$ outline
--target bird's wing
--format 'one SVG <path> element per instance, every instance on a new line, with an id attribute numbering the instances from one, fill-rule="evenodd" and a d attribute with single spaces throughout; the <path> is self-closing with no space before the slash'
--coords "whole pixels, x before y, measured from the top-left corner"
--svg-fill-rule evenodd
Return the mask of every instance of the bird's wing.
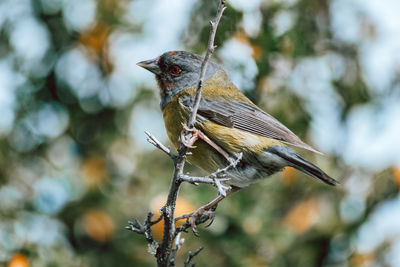
<path id="1" fill-rule="evenodd" d="M 259 108 L 239 101 L 227 101 L 202 98 L 198 110 L 198 115 L 216 123 L 231 128 L 235 128 L 255 134 L 280 141 L 294 146 L 302 148 L 321 154 L 323 154 L 302 141 L 294 133 L 273 117 Z M 179 101 L 184 105 L 188 107 L 192 107 L 192 98 L 187 96 Z"/>

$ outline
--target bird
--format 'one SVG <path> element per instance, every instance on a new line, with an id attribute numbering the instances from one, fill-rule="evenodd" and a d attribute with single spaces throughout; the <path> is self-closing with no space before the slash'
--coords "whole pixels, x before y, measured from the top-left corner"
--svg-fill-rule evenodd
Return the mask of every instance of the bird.
<path id="1" fill-rule="evenodd" d="M 204 57 L 185 51 L 168 51 L 153 59 L 138 62 L 137 65 L 155 74 L 160 96 L 160 106 L 168 138 L 177 149 L 181 142 L 188 147 L 190 153 L 187 160 L 191 163 L 210 173 L 229 165 L 236 158 L 241 155 L 240 161 L 234 167 L 227 170 L 226 174 L 229 179 L 223 182 L 232 189 L 228 193 L 238 190 L 281 171 L 286 167 L 292 167 L 329 185 L 335 186 L 339 183 L 318 167 L 305 159 L 293 150 L 294 147 L 320 154 L 323 154 L 304 142 L 283 124 L 253 103 L 233 84 L 223 67 L 210 59 L 204 78 L 200 102 L 194 126 L 191 130 L 187 125 L 193 107 L 194 99 Z M 209 209 L 227 195 L 220 196 L 198 210 L 197 214 Z M 188 141 L 181 137 L 182 130 L 192 131 L 192 138 Z"/>

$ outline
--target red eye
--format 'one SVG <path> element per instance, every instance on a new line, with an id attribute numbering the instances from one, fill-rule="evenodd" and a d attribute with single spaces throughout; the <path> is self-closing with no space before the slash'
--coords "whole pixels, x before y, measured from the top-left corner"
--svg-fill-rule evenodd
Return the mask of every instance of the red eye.
<path id="1" fill-rule="evenodd" d="M 177 66 L 172 66 L 169 68 L 169 72 L 176 75 L 180 73 L 181 71 L 181 69 Z"/>

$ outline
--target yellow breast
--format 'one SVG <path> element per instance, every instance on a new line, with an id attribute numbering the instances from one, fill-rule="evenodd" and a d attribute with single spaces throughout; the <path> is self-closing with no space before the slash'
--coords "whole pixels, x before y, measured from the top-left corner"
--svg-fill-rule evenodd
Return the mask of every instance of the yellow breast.
<path id="1" fill-rule="evenodd" d="M 180 144 L 179 139 L 182 129 L 183 129 L 182 124 L 187 122 L 189 114 L 186 111 L 179 103 L 179 98 L 188 92 L 181 92 L 170 101 L 163 110 L 162 112 L 164 120 L 166 131 L 170 141 L 177 149 Z M 188 161 L 197 166 L 203 169 L 208 172 L 213 172 L 222 166 L 226 165 L 226 161 L 220 154 L 215 152 L 215 150 L 202 140 L 198 140 L 195 144 L 196 148 L 188 150 L 193 154 L 187 157 Z M 212 139 L 212 135 L 208 137 Z M 200 127 L 197 124 L 196 127 Z"/>
<path id="2" fill-rule="evenodd" d="M 182 130 L 183 129 L 182 124 L 186 122 L 188 115 L 178 102 L 179 96 L 177 95 L 166 105 L 162 112 L 163 117 L 166 130 L 168 137 L 172 144 L 177 148 L 179 147 L 179 137 Z"/>

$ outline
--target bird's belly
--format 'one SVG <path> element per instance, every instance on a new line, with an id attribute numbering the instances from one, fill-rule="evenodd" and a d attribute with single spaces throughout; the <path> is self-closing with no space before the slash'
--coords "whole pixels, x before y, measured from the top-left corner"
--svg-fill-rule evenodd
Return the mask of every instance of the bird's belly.
<path id="1" fill-rule="evenodd" d="M 238 187 L 245 187 L 251 184 L 256 182 L 260 179 L 266 178 L 282 170 L 283 167 L 274 166 L 266 167 L 261 168 L 257 166 L 248 164 L 244 164 L 244 166 L 240 166 L 236 168 L 233 168 L 227 172 L 227 177 L 231 179 L 227 181 L 226 180 L 226 184 Z"/>

